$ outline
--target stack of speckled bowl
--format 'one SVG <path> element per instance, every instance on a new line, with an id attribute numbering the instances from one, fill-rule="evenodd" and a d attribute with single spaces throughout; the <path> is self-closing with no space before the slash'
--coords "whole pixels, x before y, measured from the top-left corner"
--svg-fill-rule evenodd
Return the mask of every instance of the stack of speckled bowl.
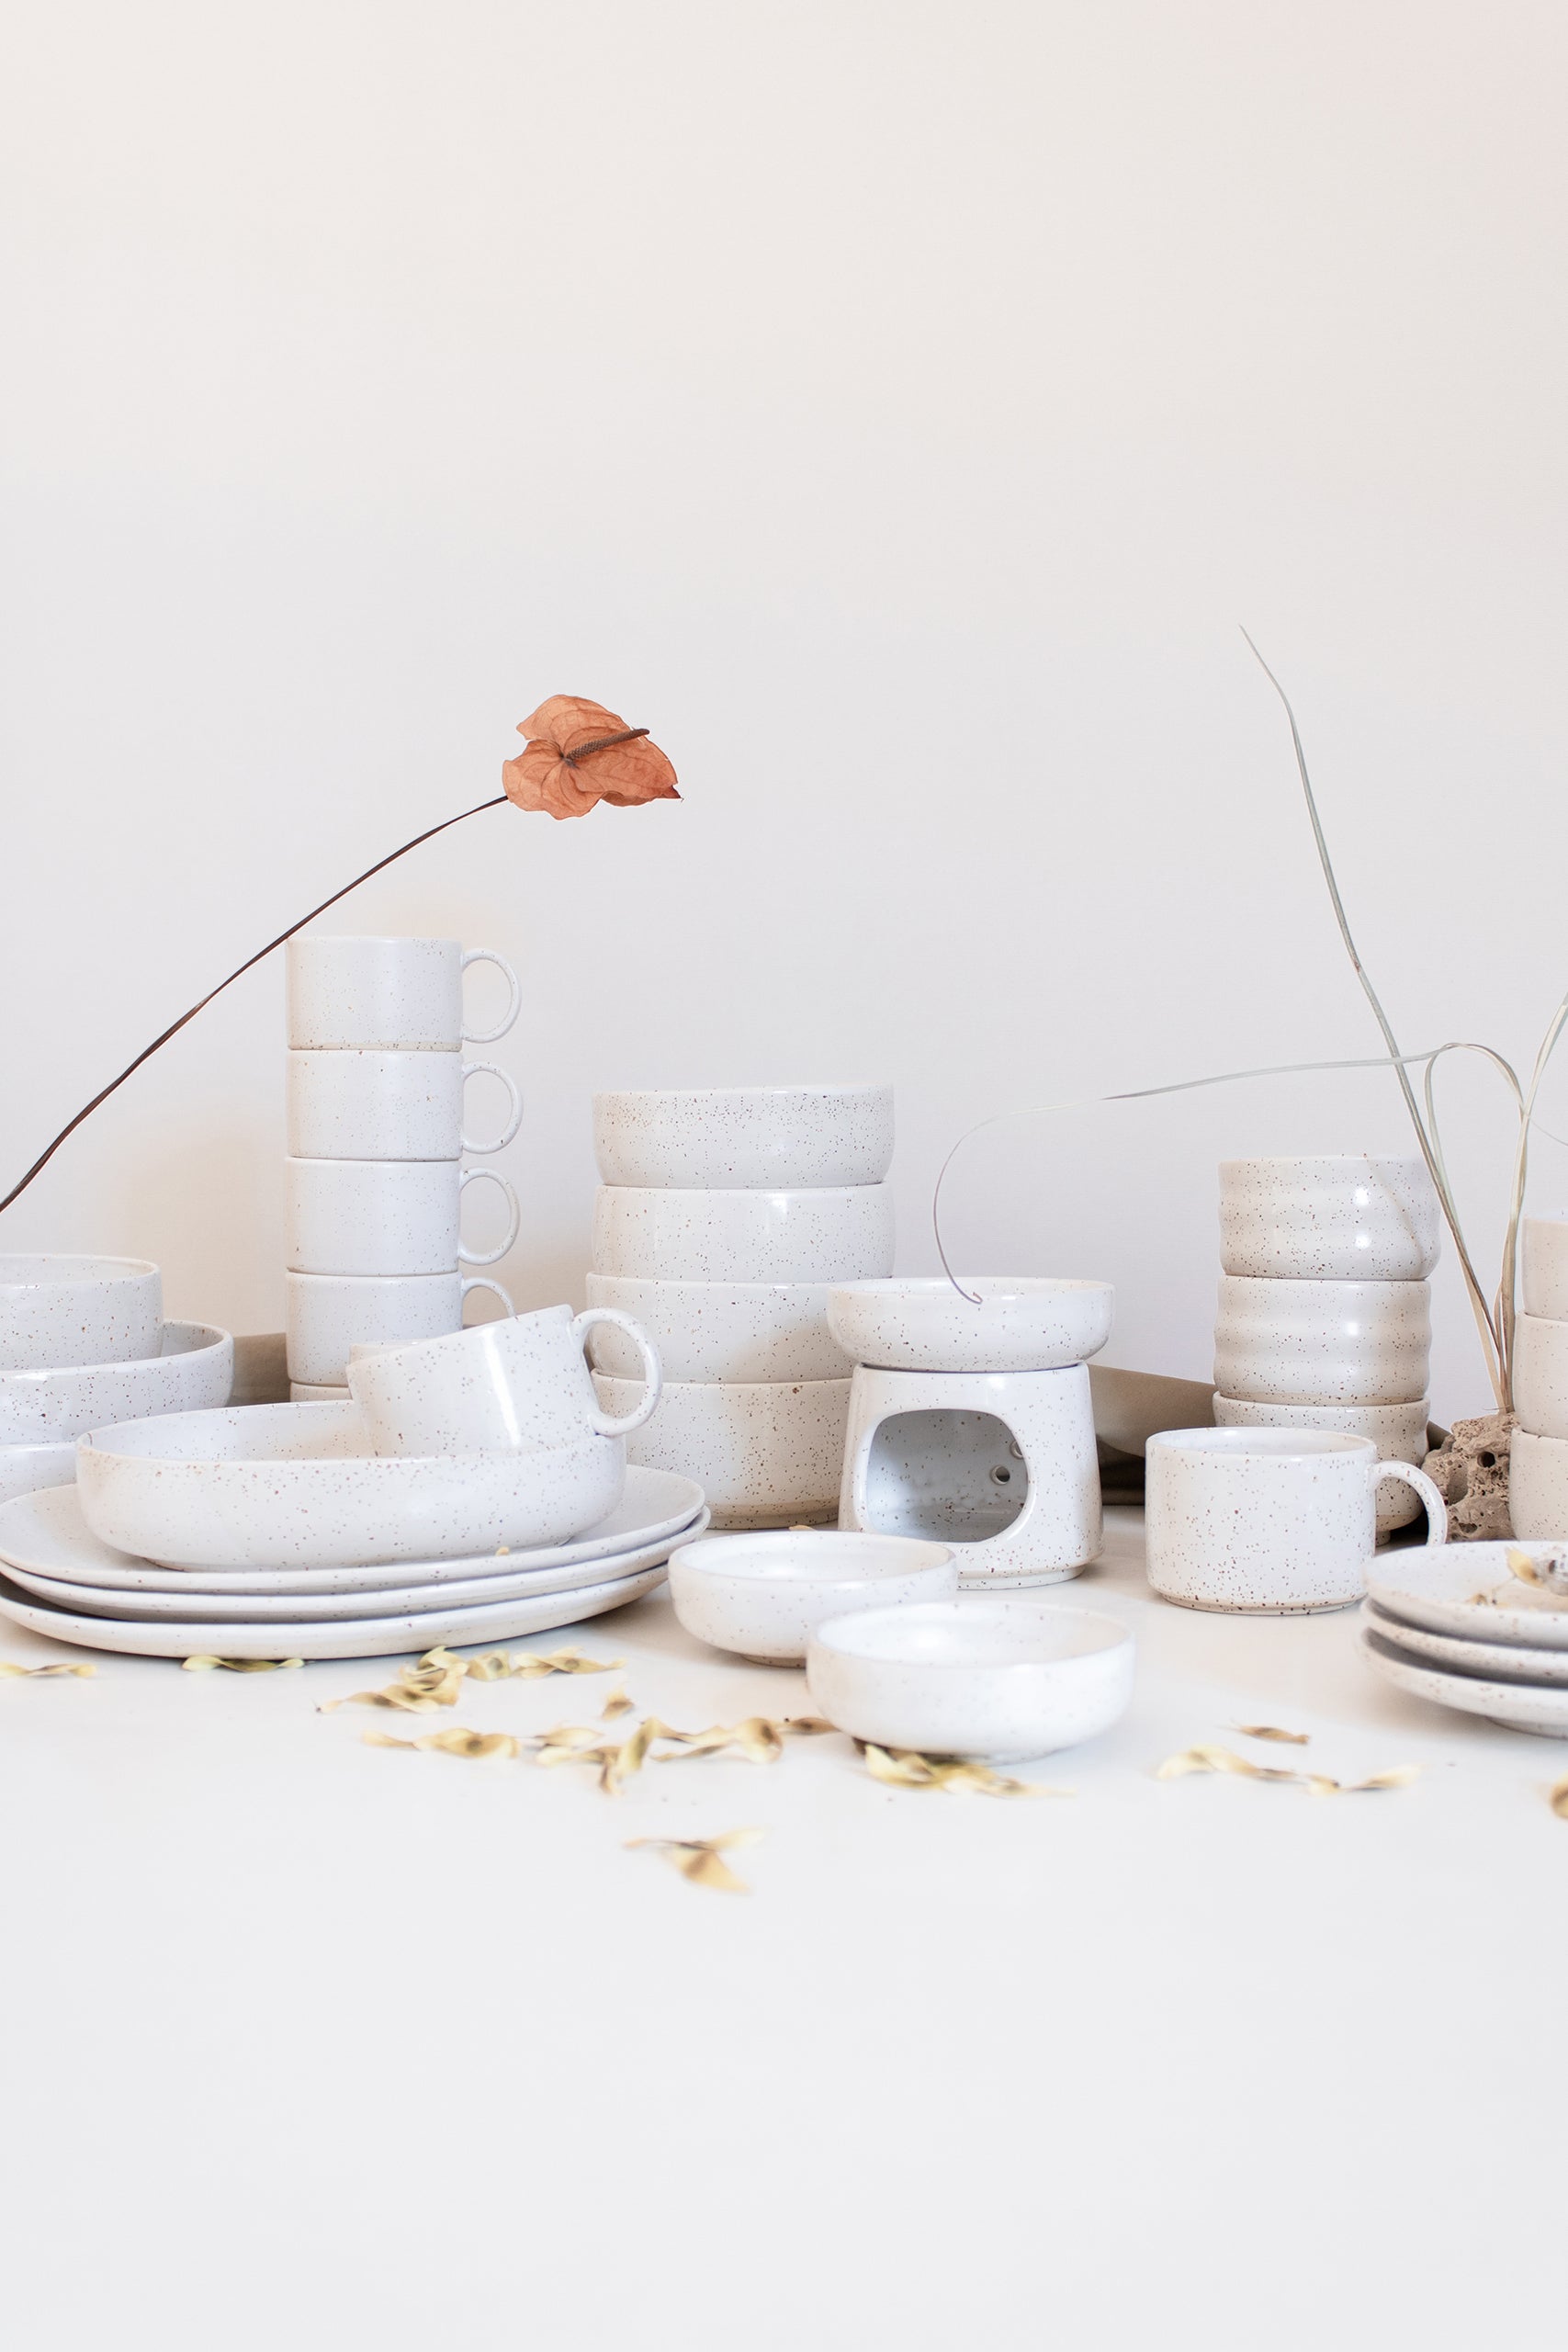
<path id="1" fill-rule="evenodd" d="M 1514 1533 L 1524 1538 L 1568 1539 L 1568 1220 L 1531 1218 L 1523 1221 L 1521 1242 L 1523 1303 L 1514 1330 L 1513 1385 L 1517 1421 L 1509 1448 L 1509 1510 Z"/>
<path id="2" fill-rule="evenodd" d="M 828 1329 L 827 1295 L 832 1284 L 890 1275 L 895 1246 L 893 1203 L 885 1181 L 894 1145 L 893 1089 L 884 1085 L 808 1085 L 601 1093 L 594 1097 L 594 1142 L 603 1183 L 596 1201 L 588 1304 L 628 1312 L 653 1338 L 666 1375 L 661 1401 L 651 1420 L 627 1442 L 630 1460 L 698 1479 L 719 1528 L 831 1522 L 836 1518 L 852 1366 Z M 639 1390 L 637 1350 L 612 1328 L 599 1327 L 589 1340 L 597 1385 L 607 1409 L 631 1411 Z"/>
<path id="3" fill-rule="evenodd" d="M 1220 1425 L 1328 1430 L 1371 1439 L 1381 1457 L 1420 1464 L 1427 1449 L 1430 1317 L 1429 1276 L 1440 1249 L 1440 1211 L 1422 1161 L 1357 1155 L 1228 1160 L 1220 1164 L 1222 1275 L 1215 1338 L 1213 1419 Z M 1378 1491 L 1379 1534 L 1413 1519 L 1422 1508 L 1415 1492 L 1389 1480 Z"/>

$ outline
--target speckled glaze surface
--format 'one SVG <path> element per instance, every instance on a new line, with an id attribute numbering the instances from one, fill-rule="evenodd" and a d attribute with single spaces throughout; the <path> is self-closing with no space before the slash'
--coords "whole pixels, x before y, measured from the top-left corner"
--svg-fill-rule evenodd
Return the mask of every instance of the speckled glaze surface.
<path id="1" fill-rule="evenodd" d="M 666 1382 L 657 1414 L 627 1442 L 632 1462 L 695 1479 L 705 1492 L 716 1528 L 759 1528 L 833 1518 L 835 1511 L 851 1390 L 848 1380 L 801 1383 L 709 1384 Z M 604 1409 L 619 1417 L 635 1409 L 641 1395 L 641 1384 L 596 1374 L 593 1383 Z"/>
<path id="2" fill-rule="evenodd" d="M 1441 1218 L 1435 1190 L 1422 1160 L 1357 1156 L 1230 1159 L 1219 1163 L 1221 1256 L 1225 1273 L 1248 1277 L 1346 1281 L 1367 1280 L 1419 1281 L 1430 1275 L 1441 1250 Z"/>
<path id="3" fill-rule="evenodd" d="M 1557 1738 L 1568 1737 L 1568 1688 L 1491 1679 L 1446 1670 L 1403 1649 L 1369 1624 L 1359 1628 L 1359 1645 L 1369 1666 L 1383 1679 L 1404 1692 L 1458 1711 L 1481 1715 L 1506 1727 Z"/>
<path id="4" fill-rule="evenodd" d="M 1508 1551 L 1521 1548 L 1540 1563 L 1562 1551 L 1564 1545 L 1543 1543 L 1467 1542 L 1437 1549 L 1387 1551 L 1368 1566 L 1368 1596 L 1384 1616 L 1469 1643 L 1568 1650 L 1568 1602 L 1512 1577 L 1507 1559 Z M 1496 1604 L 1476 1600 L 1479 1593 L 1497 1594 Z"/>
<path id="5" fill-rule="evenodd" d="M 957 1566 L 949 1546 L 860 1533 L 795 1529 L 761 1533 L 719 1535 L 683 1544 L 670 1555 L 669 1577 L 675 1615 L 686 1630 L 715 1647 L 768 1664 L 798 1664 L 804 1659 L 811 1634 L 828 1619 L 868 1608 L 892 1607 L 955 1598 L 958 1588 Z"/>
<path id="6" fill-rule="evenodd" d="M 564 1304 L 404 1348 L 351 1350 L 347 1382 L 378 1453 L 420 1455 L 483 1453 L 528 1444 L 564 1442 L 589 1431 L 608 1437 L 627 1436 L 649 1418 L 658 1406 L 662 1377 L 658 1354 L 637 1325 L 612 1310 L 593 1308 L 576 1317 Z M 588 1333 L 613 1314 L 616 1331 L 638 1352 L 643 1375 L 637 1401 L 623 1418 L 605 1414 L 595 1393 L 583 1351 Z"/>
<path id="7" fill-rule="evenodd" d="M 1112 1323 L 1115 1293 L 1110 1283 L 1063 1279 L 960 1275 L 961 1291 L 944 1278 L 904 1278 L 835 1285 L 829 1295 L 829 1322 L 834 1336 L 854 1363 L 886 1369 L 999 1373 L 1055 1368 L 1085 1362 L 1107 1344 Z M 978 1304 L 963 1293 L 978 1294 Z"/>
<path id="8" fill-rule="evenodd" d="M 1420 1468 L 1427 1451 L 1428 1400 L 1395 1405 L 1315 1405 L 1271 1404 L 1232 1398 L 1216 1393 L 1212 1402 L 1217 1426 L 1337 1430 L 1371 1439 L 1381 1460 L 1402 1460 Z M 1379 1536 L 1415 1521 L 1422 1508 L 1419 1497 L 1398 1481 L 1383 1481 L 1376 1494 L 1376 1526 Z"/>
<path id="9" fill-rule="evenodd" d="M 457 940 L 402 936 L 303 934 L 287 943 L 287 1027 L 290 1049 L 457 1050 L 463 1042 L 491 1043 L 510 1030 L 521 1005 L 521 987 L 505 958 L 484 947 L 465 951 Z M 463 973 L 475 962 L 491 963 L 502 972 L 511 989 L 508 1011 L 498 1025 L 479 1031 L 464 1027 Z"/>
<path id="10" fill-rule="evenodd" d="M 39 1490 L 73 1485 L 75 1477 L 75 1450 L 73 1442 L 0 1445 L 0 1504 L 29 1495 Z"/>
<path id="11" fill-rule="evenodd" d="M 592 1233 L 592 1269 L 596 1273 L 677 1281 L 824 1283 L 890 1274 L 895 1250 L 894 1204 L 890 1189 L 884 1185 L 803 1190 L 689 1190 L 601 1186 L 596 1196 Z"/>
<path id="12" fill-rule="evenodd" d="M 645 1329 L 656 1346 L 668 1378 L 685 1381 L 750 1383 L 848 1378 L 853 1365 L 829 1331 L 827 1306 L 829 1287 L 827 1283 L 668 1282 L 590 1273 L 587 1278 L 587 1303 L 627 1313 Z M 640 1374 L 637 1349 L 628 1337 L 605 1324 L 590 1335 L 589 1351 L 593 1368 L 616 1377 L 636 1378 Z"/>
<path id="13" fill-rule="evenodd" d="M 511 1184 L 500 1171 L 490 1168 L 461 1169 L 457 1161 L 316 1159 L 290 1158 L 285 1159 L 284 1216 L 285 1262 L 291 1271 L 324 1274 L 390 1275 L 450 1273 L 461 1263 L 482 1265 L 496 1262 L 514 1243 L 521 1220 L 520 1207 Z M 459 1239 L 463 1196 L 470 1185 L 487 1185 L 499 1191 L 506 1210 L 505 1238 L 486 1250 L 468 1248 Z"/>
<path id="14" fill-rule="evenodd" d="M 285 1273 L 288 1370 L 291 1380 L 313 1385 L 345 1385 L 350 1348 L 355 1343 L 402 1344 L 455 1331 L 461 1328 L 465 1298 L 476 1288 L 496 1295 L 508 1317 L 513 1312 L 511 1298 L 502 1286 L 488 1276 L 463 1277 L 454 1272 L 404 1276 L 355 1276 L 338 1273 L 309 1274 L 290 1271 Z"/>
<path id="15" fill-rule="evenodd" d="M 233 1345 L 231 1336 L 218 1327 L 190 1322 L 164 1322 L 152 1352 L 145 1359 L 46 1371 L 0 1372 L 0 1442 L 8 1444 L 71 1441 L 90 1429 L 150 1415 L 216 1407 L 227 1403 L 233 1379 Z"/>
<path id="16" fill-rule="evenodd" d="M 1438 1492 L 1422 1472 L 1403 1462 L 1379 1462 L 1371 1439 L 1325 1431 L 1215 1428 L 1162 1432 L 1150 1439 L 1145 1454 L 1145 1544 L 1149 1583 L 1163 1598 L 1190 1608 L 1230 1613 L 1295 1614 L 1344 1607 L 1363 1598 L 1375 1541 L 1376 1481 L 1394 1478 L 1413 1486 L 1427 1508 L 1429 1544 L 1446 1541 L 1448 1513 Z"/>
<path id="17" fill-rule="evenodd" d="M 77 1442 L 77 1487 L 84 1516 L 96 1535 L 114 1547 L 166 1564 L 199 1566 L 327 1566 L 491 1552 L 496 1545 L 554 1544 L 579 1533 L 615 1508 L 625 1479 L 623 1442 L 592 1435 L 573 1443 L 478 1456 L 394 1459 L 376 1456 L 357 1408 L 289 1403 L 173 1416 L 98 1430 Z"/>
<path id="18" fill-rule="evenodd" d="M 1525 1217 L 1521 1226 L 1522 1306 L 1525 1313 L 1542 1319 L 1568 1320 L 1568 1220 Z"/>
<path id="19" fill-rule="evenodd" d="M 894 1149 L 894 1096 L 891 1085 L 852 1084 L 601 1092 L 592 1097 L 594 1146 L 601 1178 L 608 1186 L 687 1189 L 840 1187 L 878 1184 L 887 1173 Z"/>
<path id="20" fill-rule="evenodd" d="M 1414 1404 L 1427 1394 L 1431 1332 L 1429 1285 L 1424 1282 L 1343 1282 L 1259 1279 L 1222 1276 L 1215 1334 L 1214 1381 L 1220 1393 L 1239 1400 L 1305 1404 Z"/>
<path id="21" fill-rule="evenodd" d="M 513 1079 L 491 1061 L 466 1061 L 447 1054 L 341 1048 L 290 1051 L 287 1057 L 287 1134 L 288 1153 L 303 1159 L 367 1160 L 446 1160 L 468 1152 L 481 1156 L 501 1148 L 516 1135 L 523 1114 L 522 1099 Z M 468 1077 L 482 1073 L 497 1080 L 509 1095 L 509 1112 L 503 1123 L 491 1120 L 474 1136 L 464 1127 L 464 1088 Z"/>
<path id="22" fill-rule="evenodd" d="M 152 1262 L 135 1259 L 59 1253 L 0 1253 L 0 1370 L 47 1371 L 133 1361 L 158 1355 L 162 1322 L 161 1271 Z"/>
<path id="23" fill-rule="evenodd" d="M 1051 1584 L 1073 1577 L 1100 1552 L 1102 1537 L 1101 1498 L 1088 1368 L 1080 1364 L 1048 1371 L 1010 1374 L 914 1373 L 857 1367 L 852 1379 L 840 1501 L 840 1526 L 943 1542 L 953 1545 L 964 1590 Z"/>
<path id="24" fill-rule="evenodd" d="M 1519 1538 L 1568 1542 L 1568 1442 L 1515 1428 L 1509 1447 L 1509 1514 L 1514 1532 Z"/>
<path id="25" fill-rule="evenodd" d="M 1126 1713 L 1133 1689 L 1136 1648 L 1130 1630 L 1110 1615 L 1047 1603 L 956 1601 L 863 1611 L 820 1625 L 807 1648 L 807 1677 L 813 1702 L 823 1715 L 853 1736 L 887 1747 L 1006 1762 L 1025 1760 L 1086 1741 L 1107 1730 Z"/>
<path id="26" fill-rule="evenodd" d="M 1568 1688 L 1568 1649 L 1517 1645 L 1454 1636 L 1410 1624 L 1383 1611 L 1370 1597 L 1361 1609 L 1364 1624 L 1408 1654 L 1450 1671 L 1507 1681 L 1531 1681 Z"/>
<path id="27" fill-rule="evenodd" d="M 1568 1441 L 1568 1321 L 1538 1317 L 1526 1313 L 1516 1318 L 1513 1365 L 1514 1403 L 1521 1428 L 1537 1435 Z"/>

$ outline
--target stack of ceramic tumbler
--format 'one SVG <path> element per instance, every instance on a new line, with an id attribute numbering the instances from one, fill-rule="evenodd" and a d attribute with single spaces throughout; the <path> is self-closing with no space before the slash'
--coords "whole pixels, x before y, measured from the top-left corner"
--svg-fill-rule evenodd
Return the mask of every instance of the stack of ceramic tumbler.
<path id="1" fill-rule="evenodd" d="M 1215 1421 L 1221 1425 L 1336 1430 L 1370 1438 L 1382 1458 L 1420 1465 L 1427 1450 L 1430 1324 L 1429 1276 L 1440 1249 L 1440 1211 L 1427 1170 L 1421 1160 L 1350 1156 L 1235 1159 L 1220 1165 L 1220 1214 L 1223 1270 L 1215 1336 Z M 1414 1518 L 1422 1507 L 1414 1491 L 1389 1481 L 1378 1489 L 1378 1528 L 1382 1533 Z"/>
<path id="2" fill-rule="evenodd" d="M 288 949 L 288 1060 L 285 1222 L 288 1365 L 294 1398 L 344 1396 L 349 1348 L 440 1336 L 461 1327 L 466 1293 L 478 1286 L 496 1293 L 510 1316 L 513 1304 L 497 1283 L 460 1270 L 498 1261 L 516 1238 L 520 1211 L 511 1187 L 496 1170 L 462 1168 L 462 1154 L 499 1151 L 516 1134 L 523 1110 L 515 1083 L 491 1063 L 465 1060 L 464 1044 L 494 1042 L 512 1026 L 521 1000 L 517 978 L 502 957 L 450 940 L 408 937 L 300 936 Z M 466 1190 L 482 1179 L 500 1188 L 509 1220 L 505 1240 L 481 1254 L 461 1244 L 459 1209 Z M 510 1004 L 501 1023 L 479 1034 L 464 1029 L 463 973 L 478 960 L 498 965 L 510 988 Z M 464 1085 L 480 1070 L 507 1091 L 510 1115 L 500 1132 L 478 1140 L 464 1126 Z"/>
<path id="3" fill-rule="evenodd" d="M 1516 1317 L 1513 1345 L 1513 1394 L 1517 1420 L 1509 1447 L 1509 1513 L 1514 1533 L 1521 1538 L 1556 1540 L 1568 1537 L 1568 1220 L 1527 1217 L 1521 1226 L 1522 1310 Z"/>
<path id="4" fill-rule="evenodd" d="M 885 1182 L 895 1142 L 892 1088 L 852 1084 L 602 1093 L 594 1097 L 594 1144 L 602 1182 L 595 1207 L 588 1304 L 625 1310 L 652 1337 L 665 1374 L 661 1401 L 652 1419 L 627 1442 L 631 1461 L 696 1478 L 720 1528 L 829 1522 L 836 1519 L 852 1366 L 828 1329 L 827 1299 L 832 1284 L 891 1274 L 895 1238 L 892 1195 Z M 608 1411 L 629 1413 L 640 1394 L 636 1350 L 621 1333 L 601 1326 L 589 1341 L 600 1396 Z"/>

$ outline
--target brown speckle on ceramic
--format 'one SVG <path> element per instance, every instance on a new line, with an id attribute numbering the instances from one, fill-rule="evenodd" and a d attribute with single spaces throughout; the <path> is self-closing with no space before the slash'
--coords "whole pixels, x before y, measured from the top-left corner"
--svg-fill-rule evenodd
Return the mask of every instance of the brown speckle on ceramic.
<path id="1" fill-rule="evenodd" d="M 1221 1261 L 1227 1274 L 1274 1279 L 1420 1281 L 1430 1274 L 1440 1252 L 1441 1219 L 1436 1193 L 1422 1160 L 1355 1156 L 1238 1159 L 1220 1162 Z"/>
<path id="2" fill-rule="evenodd" d="M 91 1429 L 148 1416 L 220 1407 L 228 1402 L 233 1381 L 234 1349 L 231 1336 L 218 1327 L 173 1320 L 161 1326 L 160 1344 L 144 1359 L 49 1370 L 0 1372 L 0 1442 L 11 1444 L 69 1442 Z"/>
<path id="3" fill-rule="evenodd" d="M 1302 1404 L 1415 1404 L 1427 1393 L 1431 1334 L 1429 1285 L 1425 1282 L 1337 1282 L 1224 1276 L 1220 1279 L 1213 1379 L 1221 1394 L 1247 1401 Z"/>
<path id="4" fill-rule="evenodd" d="M 1403 1460 L 1415 1466 L 1423 1466 L 1428 1449 L 1429 1402 L 1425 1398 L 1411 1404 L 1378 1405 L 1305 1405 L 1268 1403 L 1232 1398 L 1216 1393 L 1212 1402 L 1217 1426 L 1334 1430 L 1371 1439 L 1381 1460 Z M 1386 1481 L 1379 1486 L 1376 1499 L 1376 1529 L 1380 1536 L 1414 1521 L 1421 1511 L 1420 1498 L 1399 1482 Z"/>
<path id="5" fill-rule="evenodd" d="M 831 1516 L 836 1506 L 850 1399 L 849 1380 L 800 1383 L 736 1384 L 667 1382 L 653 1419 L 626 1442 L 632 1462 L 691 1477 L 703 1487 L 716 1527 L 763 1526 Z M 636 1409 L 642 1385 L 596 1373 L 593 1383 L 605 1409 L 619 1416 Z"/>
<path id="6" fill-rule="evenodd" d="M 844 1187 L 880 1183 L 887 1172 L 894 1148 L 894 1099 L 891 1086 L 857 1084 L 602 1092 L 593 1097 L 594 1143 L 601 1178 L 612 1186 L 689 1189 Z"/>
<path id="7" fill-rule="evenodd" d="M 695 1190 L 602 1186 L 595 1199 L 592 1263 L 596 1273 L 687 1282 L 839 1282 L 890 1274 L 896 1248 L 892 1190 L 877 1184 L 852 1187 L 769 1191 L 746 1189 Z"/>
<path id="8" fill-rule="evenodd" d="M 157 1357 L 163 1317 L 160 1269 L 151 1261 L 130 1258 L 62 1253 L 0 1254 L 0 1369 L 45 1372 Z"/>
<path id="9" fill-rule="evenodd" d="M 621 1310 L 641 1323 L 657 1348 L 666 1374 L 672 1381 L 761 1383 L 847 1378 L 853 1366 L 828 1329 L 828 1283 L 671 1282 L 590 1273 L 587 1278 L 587 1304 Z M 623 1379 L 638 1377 L 637 1350 L 628 1336 L 605 1324 L 590 1335 L 590 1356 L 595 1369 Z"/>

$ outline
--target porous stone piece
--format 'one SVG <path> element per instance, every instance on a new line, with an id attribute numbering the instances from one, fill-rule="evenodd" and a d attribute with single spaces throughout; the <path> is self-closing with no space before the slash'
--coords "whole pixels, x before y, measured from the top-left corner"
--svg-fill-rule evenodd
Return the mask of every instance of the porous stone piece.
<path id="1" fill-rule="evenodd" d="M 1513 1537 L 1508 1498 L 1510 1438 L 1517 1420 L 1513 1413 L 1496 1413 L 1457 1420 L 1440 1446 L 1427 1453 L 1423 1466 L 1449 1506 L 1449 1536 L 1450 1541 L 1508 1541 Z"/>

